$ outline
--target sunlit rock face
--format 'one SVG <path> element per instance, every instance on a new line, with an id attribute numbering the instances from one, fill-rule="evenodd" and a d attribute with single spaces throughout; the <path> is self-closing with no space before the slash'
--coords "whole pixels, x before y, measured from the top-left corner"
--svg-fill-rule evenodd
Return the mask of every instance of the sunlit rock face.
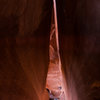
<path id="1" fill-rule="evenodd" d="M 61 92 L 61 88 L 60 90 L 61 84 L 61 73 L 59 69 L 59 60 L 57 52 L 56 40 L 55 29 L 55 23 L 54 25 L 53 20 L 51 26 L 50 39 L 49 54 L 50 59 L 48 71 L 47 78 L 46 88 L 48 88 L 50 90 L 51 94 L 53 97 L 51 98 L 60 98 Z"/>
<path id="2" fill-rule="evenodd" d="M 47 0 L 0 0 L 0 100 L 48 100 L 48 94 L 46 90 L 45 89 L 46 79 L 48 68 L 49 56 L 49 32 L 50 28 L 51 12 L 52 4 L 51 0 L 50 0 L 48 4 Z"/>
<path id="3" fill-rule="evenodd" d="M 100 12 L 99 7 L 100 9 L 100 1 L 92 0 L 75 0 L 77 1 L 69 0 L 59 0 L 58 2 L 57 0 L 58 10 L 58 15 L 59 31 L 60 51 L 62 63 L 62 67 L 63 66 L 66 78 L 66 82 L 67 82 L 69 98 L 68 100 L 100 100 L 100 73 L 99 75 L 100 69 L 100 65 L 99 61 L 100 57 L 100 27 L 99 29 L 100 23 Z"/>
<path id="4" fill-rule="evenodd" d="M 55 22 L 58 21 L 54 18 L 58 16 L 55 16 L 55 13 L 57 13 L 57 12 L 53 12 L 54 14 L 52 14 L 51 26 L 50 37 L 49 52 L 49 58 L 50 58 L 48 71 L 47 76 L 47 78 L 46 87 L 49 93 L 49 96 L 50 100 L 52 99 L 55 100 L 55 99 L 60 100 L 66 100 L 65 97 L 65 93 L 63 85 L 63 78 L 62 74 L 60 61 L 59 50 L 58 51 L 59 47 L 58 45 L 57 47 L 57 43 L 58 39 L 57 41 L 58 36 L 57 35 L 57 30 Z M 55 7 L 54 5 L 53 10 L 55 11 Z"/>

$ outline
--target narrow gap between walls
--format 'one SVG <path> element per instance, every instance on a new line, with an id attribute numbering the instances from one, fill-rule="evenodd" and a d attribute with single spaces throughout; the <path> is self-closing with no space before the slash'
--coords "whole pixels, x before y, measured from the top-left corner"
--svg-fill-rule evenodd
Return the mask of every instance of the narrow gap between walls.
<path id="1" fill-rule="evenodd" d="M 57 1 L 53 0 L 53 10 L 51 24 L 50 38 L 49 53 L 50 58 L 48 72 L 47 77 L 46 88 L 49 94 L 49 100 L 65 100 L 65 94 L 64 90 L 63 77 L 61 67 L 61 63 L 59 51 L 59 45 L 58 30 L 57 15 L 56 2 Z"/>

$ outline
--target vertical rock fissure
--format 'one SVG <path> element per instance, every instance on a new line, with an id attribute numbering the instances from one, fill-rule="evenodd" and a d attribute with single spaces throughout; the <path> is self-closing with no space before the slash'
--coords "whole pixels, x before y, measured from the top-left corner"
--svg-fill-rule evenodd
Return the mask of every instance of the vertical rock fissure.
<path id="1" fill-rule="evenodd" d="M 63 78 L 61 68 L 61 63 L 59 51 L 59 45 L 58 30 L 57 15 L 56 2 L 57 1 L 53 0 L 53 9 L 52 18 L 51 25 L 50 40 L 49 51 L 50 59 L 48 73 L 47 78 L 47 82 L 46 87 L 49 93 L 49 97 L 54 100 L 64 100 L 64 94 L 63 85 L 62 81 L 63 83 L 62 76 Z"/>

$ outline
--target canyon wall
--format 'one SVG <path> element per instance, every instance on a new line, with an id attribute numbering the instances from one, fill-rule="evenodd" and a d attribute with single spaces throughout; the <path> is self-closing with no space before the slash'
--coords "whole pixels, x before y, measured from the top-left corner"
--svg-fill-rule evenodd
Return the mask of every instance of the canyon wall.
<path id="1" fill-rule="evenodd" d="M 46 78 L 48 69 L 49 55 L 49 33 L 51 20 L 51 16 L 52 2 L 49 0 L 49 2 L 45 0 L 0 0 L 0 100 L 48 100 L 48 94 L 46 90 L 45 91 Z"/>
<path id="2" fill-rule="evenodd" d="M 65 74 L 68 90 L 69 99 L 67 100 L 99 100 L 100 98 L 100 73 L 99 75 L 100 69 L 100 62 L 99 64 L 100 56 L 100 5 L 100 1 L 94 0 L 59 0 L 57 1 L 58 15 L 59 35 L 60 47 L 60 51 L 62 63 L 62 66 Z"/>
<path id="3" fill-rule="evenodd" d="M 49 36 L 51 23 L 52 1 L 50 0 L 0 0 L 0 100 L 48 100 L 48 94 L 45 89 L 46 79 L 48 69 L 49 57 Z M 100 69 L 99 65 L 100 65 L 99 61 L 100 57 L 100 13 L 99 8 L 100 10 L 100 1 L 98 0 L 57 0 L 57 6 L 59 37 L 60 47 L 60 51 L 62 66 L 63 73 L 65 77 L 65 84 L 67 88 L 66 93 L 68 96 L 68 100 L 100 100 L 100 74 L 99 76 Z"/>

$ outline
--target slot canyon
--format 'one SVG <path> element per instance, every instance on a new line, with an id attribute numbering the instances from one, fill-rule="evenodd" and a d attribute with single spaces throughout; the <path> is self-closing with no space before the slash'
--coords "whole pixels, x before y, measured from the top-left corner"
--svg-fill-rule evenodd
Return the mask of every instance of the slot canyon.
<path id="1" fill-rule="evenodd" d="M 98 0 L 0 0 L 0 100 L 100 100 L 100 61 L 99 63 L 100 57 L 100 1 Z M 55 1 L 55 5 L 54 2 Z"/>

